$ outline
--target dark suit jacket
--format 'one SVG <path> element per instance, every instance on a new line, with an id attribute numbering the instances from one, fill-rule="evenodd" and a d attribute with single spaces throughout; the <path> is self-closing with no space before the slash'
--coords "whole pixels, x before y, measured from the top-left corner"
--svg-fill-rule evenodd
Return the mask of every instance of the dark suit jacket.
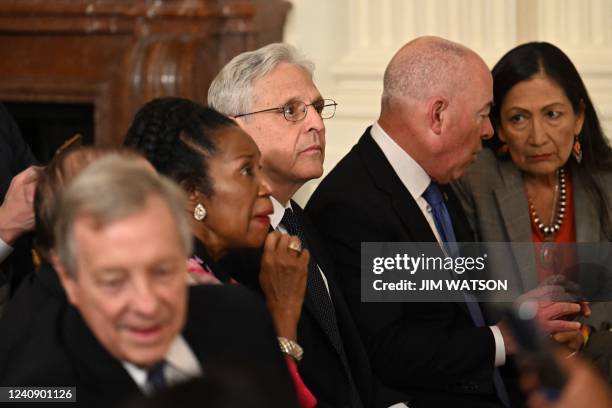
<path id="1" fill-rule="evenodd" d="M 13 177 L 26 168 L 36 162 L 27 144 L 23 139 L 17 125 L 4 106 L 0 103 L 0 203 L 3 202 L 6 193 Z M 18 284 L 24 276 L 32 270 L 32 264 L 30 251 L 31 247 L 31 235 L 27 234 L 16 241 L 13 246 L 15 249 L 8 259 L 0 264 L 0 286 L 9 282 L 12 288 L 16 288 Z"/>
<path id="2" fill-rule="evenodd" d="M 301 316 L 298 325 L 298 342 L 304 350 L 304 357 L 298 367 L 300 375 L 305 383 L 317 399 L 320 407 L 343 407 L 348 405 L 348 380 L 343 369 L 339 355 L 330 340 L 320 321 L 317 303 L 307 289 Z M 369 362 L 358 332 L 340 290 L 336 285 L 332 262 L 317 231 L 297 203 L 291 202 L 294 213 L 301 221 L 311 254 L 325 274 L 343 342 L 344 349 L 350 366 L 352 375 L 364 406 L 388 406 L 392 402 L 406 400 L 405 396 L 391 393 L 374 385 Z M 235 279 L 261 293 L 258 281 L 260 266 L 261 250 L 243 252 L 240 256 L 232 256 L 222 260 L 217 267 L 230 269 Z"/>
<path id="3" fill-rule="evenodd" d="M 453 303 L 361 303 L 360 298 L 360 254 L 361 242 L 435 242 L 435 237 L 420 209 L 395 172 L 381 150 L 372 138 L 368 129 L 359 141 L 320 184 L 309 201 L 307 211 L 320 231 L 329 250 L 333 253 L 338 282 L 344 293 L 348 304 L 368 351 L 374 372 L 386 385 L 410 392 L 432 391 L 454 395 L 449 401 L 461 405 L 461 396 L 469 396 L 467 406 L 474 406 L 474 400 L 481 398 L 488 402 L 494 392 L 492 378 L 494 363 L 494 341 L 490 328 L 476 328 L 464 305 Z M 452 219 L 456 236 L 459 241 L 473 241 L 468 224 L 451 190 L 446 188 L 448 197 L 447 206 Z"/>
<path id="4" fill-rule="evenodd" d="M 86 407 L 95 406 L 106 407 L 113 406 L 140 391 L 120 362 L 115 359 L 99 344 L 78 313 L 57 290 L 61 288 L 52 269 L 46 268 L 40 271 L 42 276 L 31 276 L 24 282 L 6 314 L 0 322 L 0 333 L 10 333 L 8 337 L 0 336 L 0 386 L 77 386 L 77 404 Z M 205 285 L 190 287 L 187 324 L 182 334 L 200 362 L 204 375 L 208 372 L 240 370 L 253 373 L 253 381 L 273 383 L 280 399 L 288 406 L 295 406 L 295 396 L 284 358 L 279 350 L 271 320 L 263 303 L 243 287 Z M 36 305 L 32 308 L 17 309 L 27 297 Z M 19 325 L 20 315 L 25 324 Z"/>

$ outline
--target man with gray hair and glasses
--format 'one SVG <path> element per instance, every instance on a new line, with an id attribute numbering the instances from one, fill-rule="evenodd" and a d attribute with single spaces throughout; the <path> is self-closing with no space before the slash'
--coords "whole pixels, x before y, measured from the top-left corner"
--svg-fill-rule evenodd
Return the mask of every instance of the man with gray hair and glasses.
<path id="1" fill-rule="evenodd" d="M 76 387 L 70 393 L 79 406 L 94 407 L 116 406 L 134 394 L 152 394 L 174 384 L 204 375 L 226 371 L 251 373 L 249 380 L 256 386 L 275 385 L 265 390 L 283 402 L 279 406 L 296 406 L 295 397 L 285 363 L 277 346 L 272 323 L 265 307 L 259 299 L 237 285 L 218 286 L 214 285 L 187 286 L 187 260 L 192 248 L 192 237 L 185 210 L 186 199 L 181 189 L 170 180 L 156 174 L 142 161 L 109 155 L 88 166 L 61 195 L 55 207 L 57 215 L 54 234 L 55 250 L 53 264 L 68 301 L 46 302 L 47 307 L 25 328 L 17 324 L 5 328 L 27 332 L 23 342 L 8 349 L 0 344 L 1 355 L 0 386 Z"/>
<path id="2" fill-rule="evenodd" d="M 271 216 L 271 228 L 300 237 L 303 246 L 310 250 L 311 258 L 309 266 L 307 288 L 301 315 L 295 317 L 296 338 L 281 340 L 303 350 L 303 358 L 298 367 L 299 372 L 306 385 L 317 399 L 319 407 L 359 407 L 374 406 L 373 382 L 368 359 L 346 304 L 335 283 L 331 260 L 318 233 L 298 205 L 290 199 L 304 183 L 322 176 L 325 146 L 325 119 L 331 119 L 335 113 L 336 103 L 330 99 L 324 99 L 313 82 L 314 65 L 289 44 L 275 43 L 237 56 L 226 65 L 212 82 L 208 95 L 208 102 L 210 106 L 231 117 L 254 139 L 262 154 L 262 167 L 271 187 L 274 212 Z M 226 267 L 234 271 L 250 271 L 251 275 L 237 278 L 245 284 L 257 287 L 259 282 L 252 280 L 258 274 L 261 251 L 243 256 Z M 280 291 L 283 277 L 279 277 L 278 286 Z"/>

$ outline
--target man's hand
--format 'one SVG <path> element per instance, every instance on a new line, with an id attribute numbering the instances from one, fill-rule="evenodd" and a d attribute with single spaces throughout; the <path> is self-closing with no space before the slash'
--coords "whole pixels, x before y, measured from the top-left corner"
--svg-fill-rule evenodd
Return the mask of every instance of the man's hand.
<path id="1" fill-rule="evenodd" d="M 579 331 L 581 324 L 573 320 L 580 315 L 587 317 L 592 313 L 588 302 L 581 301 L 580 288 L 577 284 L 566 279 L 561 275 L 556 275 L 547 279 L 536 288 L 524 294 L 518 299 L 518 303 L 531 302 L 538 305 L 537 312 L 535 317 L 541 329 L 548 334 L 552 334 L 571 331 Z"/>
<path id="2" fill-rule="evenodd" d="M 298 237 L 282 234 L 275 231 L 268 235 L 265 242 L 261 263 L 261 269 L 259 279 L 269 309 L 277 330 L 277 335 L 296 341 L 297 335 L 297 325 L 301 313 L 306 287 L 308 270 L 309 254 L 308 250 L 300 250 L 302 247 Z"/>
<path id="3" fill-rule="evenodd" d="M 4 201 L 0 207 L 0 238 L 8 244 L 13 244 L 18 237 L 24 233 L 33 229 L 34 225 L 34 213 L 33 202 L 36 185 L 42 171 L 42 167 L 31 166 L 18 174 L 13 178 L 5 196 Z"/>

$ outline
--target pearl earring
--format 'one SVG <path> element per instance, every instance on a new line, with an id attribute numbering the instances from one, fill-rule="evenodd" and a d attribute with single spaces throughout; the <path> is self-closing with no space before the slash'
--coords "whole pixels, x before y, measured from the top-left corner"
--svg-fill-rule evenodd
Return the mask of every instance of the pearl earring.
<path id="1" fill-rule="evenodd" d="M 206 217 L 207 213 L 207 211 L 204 206 L 200 203 L 198 203 L 195 207 L 193 213 L 194 220 L 201 221 Z"/>

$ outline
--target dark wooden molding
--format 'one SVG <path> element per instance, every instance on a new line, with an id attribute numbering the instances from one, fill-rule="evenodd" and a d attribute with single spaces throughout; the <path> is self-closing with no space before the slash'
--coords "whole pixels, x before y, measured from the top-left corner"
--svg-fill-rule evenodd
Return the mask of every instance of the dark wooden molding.
<path id="1" fill-rule="evenodd" d="M 155 97 L 167 95 L 182 96 L 205 102 L 209 83 L 222 65 L 235 55 L 254 46 L 252 21 L 255 10 L 250 0 L 167 0 L 163 1 L 141 0 L 12 0 L 0 2 L 0 100 L 13 101 L 92 103 L 95 107 L 94 122 L 96 145 L 115 145 L 121 143 L 133 114 L 143 103 Z"/>

